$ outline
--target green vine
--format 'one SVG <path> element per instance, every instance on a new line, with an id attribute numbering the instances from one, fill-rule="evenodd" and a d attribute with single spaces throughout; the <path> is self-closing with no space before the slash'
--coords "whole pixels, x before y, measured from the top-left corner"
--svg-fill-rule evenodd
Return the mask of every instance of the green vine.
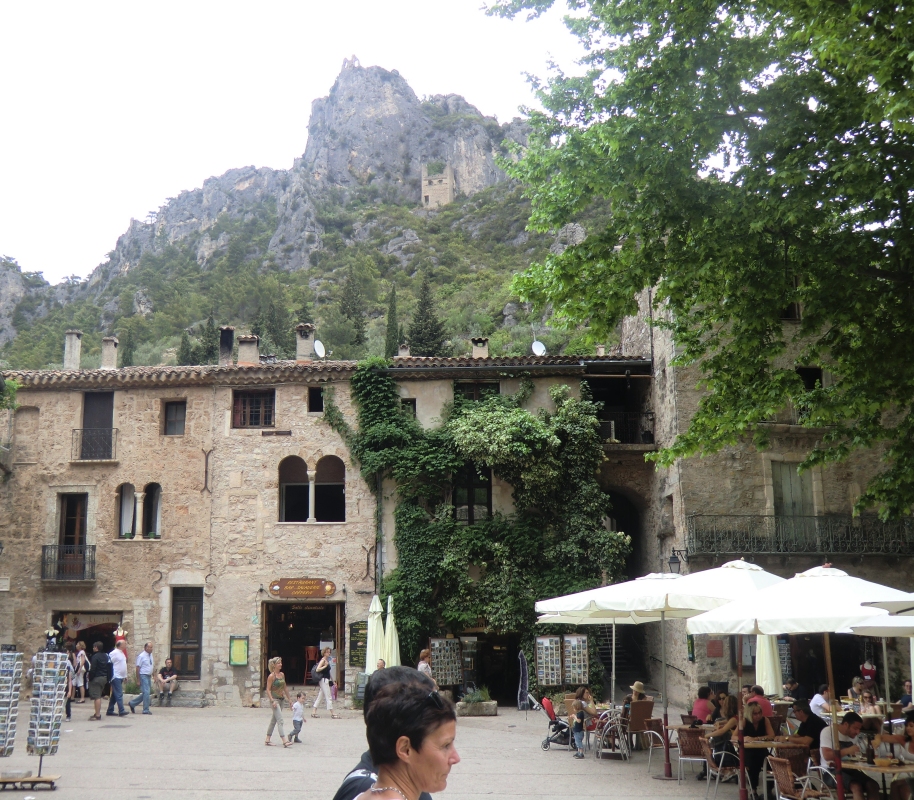
<path id="1" fill-rule="evenodd" d="M 604 457 L 597 419 L 598 406 L 587 398 L 573 399 L 567 386 L 554 387 L 550 393 L 556 408 L 533 413 L 525 408 L 534 384 L 526 377 L 515 395 L 488 395 L 476 402 L 459 397 L 445 409 L 441 427 L 425 431 L 402 407 L 395 382 L 381 358 L 361 363 L 351 381 L 359 429 L 351 430 L 331 399 L 325 399 L 325 420 L 346 439 L 368 485 L 374 488 L 379 474 L 397 481 L 396 542 L 399 566 L 386 577 L 381 591 L 395 595 L 400 642 L 410 661 L 430 636 L 481 626 L 494 633 L 518 632 L 529 663 L 533 664 L 533 638 L 544 631 L 536 626 L 535 601 L 590 588 L 620 578 L 632 542 L 627 534 L 606 530 L 603 523 L 611 507 L 595 476 Z M 516 510 L 511 515 L 499 514 L 470 526 L 456 520 L 450 501 L 451 476 L 469 462 L 478 469 L 487 468 L 512 486 Z M 603 677 L 598 660 L 591 659 L 591 680 L 598 685 Z"/>

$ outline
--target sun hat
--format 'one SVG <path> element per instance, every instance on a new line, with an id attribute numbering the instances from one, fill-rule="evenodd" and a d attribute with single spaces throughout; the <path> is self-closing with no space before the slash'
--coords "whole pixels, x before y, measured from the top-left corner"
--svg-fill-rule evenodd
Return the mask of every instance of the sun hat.
<path id="1" fill-rule="evenodd" d="M 630 689 L 635 692 L 642 694 L 645 694 L 645 687 L 641 681 L 635 681 L 633 685 L 630 686 Z"/>

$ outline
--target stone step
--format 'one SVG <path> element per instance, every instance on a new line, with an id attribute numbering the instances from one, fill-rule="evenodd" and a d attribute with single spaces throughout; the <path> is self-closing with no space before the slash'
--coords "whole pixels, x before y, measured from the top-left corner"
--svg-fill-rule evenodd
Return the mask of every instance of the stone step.
<path id="1" fill-rule="evenodd" d="M 179 690 L 172 697 L 171 707 L 180 708 L 201 708 L 212 704 L 206 696 L 206 692 L 195 690 Z M 158 697 L 154 692 L 151 697 L 151 708 L 153 709 L 159 706 Z M 129 695 L 125 694 L 125 703 L 135 697 L 139 698 L 141 695 Z"/>

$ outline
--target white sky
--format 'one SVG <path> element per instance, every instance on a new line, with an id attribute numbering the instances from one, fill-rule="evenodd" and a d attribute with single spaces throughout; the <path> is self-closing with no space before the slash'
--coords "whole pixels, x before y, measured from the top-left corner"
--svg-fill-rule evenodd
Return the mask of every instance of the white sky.
<path id="1" fill-rule="evenodd" d="M 581 51 L 556 12 L 533 22 L 488 18 L 481 10 L 482 0 L 307 0 L 108 2 L 0 2 L 0 253 L 16 258 L 24 271 L 41 271 L 52 284 L 71 274 L 85 276 L 106 257 L 133 217 L 141 219 L 173 196 L 231 168 L 249 165 L 289 168 L 305 148 L 311 101 L 327 94 L 345 58 L 355 54 L 363 66 L 377 65 L 398 70 L 418 94 L 459 93 L 485 113 L 504 121 L 517 115 L 517 106 L 534 102 L 524 72 L 545 77 L 550 58 L 568 69 Z"/>

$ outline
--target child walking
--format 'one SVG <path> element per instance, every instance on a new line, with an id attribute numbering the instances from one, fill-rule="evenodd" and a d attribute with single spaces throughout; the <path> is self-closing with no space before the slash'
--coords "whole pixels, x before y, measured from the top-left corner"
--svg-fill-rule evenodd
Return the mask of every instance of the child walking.
<path id="1" fill-rule="evenodd" d="M 290 742 L 302 743 L 299 736 L 304 720 L 303 713 L 304 707 L 302 702 L 303 698 L 303 693 L 299 692 L 296 695 L 296 700 L 292 705 L 292 717 L 293 729 L 290 735 Z"/>

